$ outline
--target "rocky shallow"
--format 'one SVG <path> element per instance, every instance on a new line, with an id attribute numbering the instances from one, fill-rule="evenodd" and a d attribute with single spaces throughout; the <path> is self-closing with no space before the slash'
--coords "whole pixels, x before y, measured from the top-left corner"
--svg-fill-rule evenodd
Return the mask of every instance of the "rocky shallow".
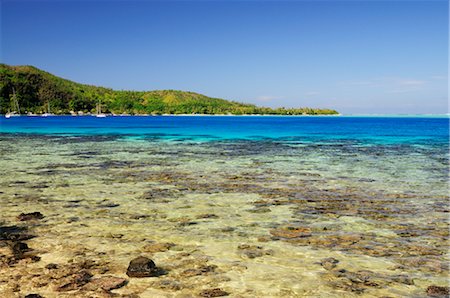
<path id="1" fill-rule="evenodd" d="M 437 151 L 411 148 L 354 148 L 350 146 L 294 146 L 281 142 L 192 143 L 147 141 L 133 142 L 114 139 L 14 138 L 6 140 L 12 148 L 1 162 L 1 183 L 2 221 L 0 225 L 0 297 L 255 297 L 350 297 L 354 296 L 381 297 L 448 297 L 448 211 L 444 161 Z M 415 159 L 426 163 L 427 167 L 411 164 Z"/>

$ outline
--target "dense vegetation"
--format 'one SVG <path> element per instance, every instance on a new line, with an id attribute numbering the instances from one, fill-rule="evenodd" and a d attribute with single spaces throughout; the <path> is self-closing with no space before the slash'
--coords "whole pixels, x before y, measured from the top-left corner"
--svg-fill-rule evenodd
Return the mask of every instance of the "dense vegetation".
<path id="1" fill-rule="evenodd" d="M 65 79 L 60 78 L 31 66 L 10 66 L 0 63 L 0 115 L 16 110 L 17 102 L 20 108 L 20 113 L 44 113 L 50 107 L 51 112 L 57 114 L 67 114 L 71 111 L 95 112 L 97 104 L 101 104 L 102 112 L 120 114 L 124 113 L 135 114 L 216 114 L 260 114 L 295 115 L 308 114 L 312 115 L 325 114 L 337 114 L 335 110 L 323 109 L 302 108 L 290 109 L 280 108 L 274 109 L 215 98 L 211 98 L 197 93 L 172 90 L 148 91 L 119 91 L 106 88 L 76 83 Z"/>

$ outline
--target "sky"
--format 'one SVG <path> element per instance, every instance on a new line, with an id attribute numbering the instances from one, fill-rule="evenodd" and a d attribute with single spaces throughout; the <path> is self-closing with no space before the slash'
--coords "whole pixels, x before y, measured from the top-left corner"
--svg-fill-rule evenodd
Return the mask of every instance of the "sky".
<path id="1" fill-rule="evenodd" d="M 78 82 L 118 89 L 141 90 L 174 89 L 197 92 L 211 96 L 271 107 L 312 107 L 333 108 L 344 114 L 390 113 L 448 113 L 448 73 L 449 5 L 447 0 L 407 1 L 256 1 L 124 1 L 110 0 L 84 1 L 78 0 L 42 1 L 0 0 L 1 17 L 0 62 L 12 65 L 32 65 L 59 76 Z"/>

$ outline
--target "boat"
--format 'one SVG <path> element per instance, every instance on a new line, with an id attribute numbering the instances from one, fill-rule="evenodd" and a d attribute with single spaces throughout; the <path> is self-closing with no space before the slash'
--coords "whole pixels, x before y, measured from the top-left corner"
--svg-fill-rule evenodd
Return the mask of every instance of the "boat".
<path id="1" fill-rule="evenodd" d="M 18 112 L 15 111 L 6 113 L 5 116 L 5 118 L 10 119 L 8 118 L 15 117 L 19 117 L 20 115 L 20 109 L 18 101 L 16 95 L 15 89 L 13 86 L 13 98 L 12 96 L 13 106 L 15 110 L 16 108 Z"/>
<path id="2" fill-rule="evenodd" d="M 101 112 L 101 106 L 100 101 L 97 105 L 97 112 L 95 116 L 98 118 L 105 118 L 106 116 L 106 114 L 102 113 Z"/>
<path id="3" fill-rule="evenodd" d="M 9 112 L 5 114 L 5 118 L 17 117 L 21 116 L 21 115 L 14 111 L 13 112 Z"/>
<path id="4" fill-rule="evenodd" d="M 48 100 L 47 105 L 47 112 L 44 113 L 40 116 L 45 117 L 52 116 L 55 114 L 50 113 L 50 105 Z"/>

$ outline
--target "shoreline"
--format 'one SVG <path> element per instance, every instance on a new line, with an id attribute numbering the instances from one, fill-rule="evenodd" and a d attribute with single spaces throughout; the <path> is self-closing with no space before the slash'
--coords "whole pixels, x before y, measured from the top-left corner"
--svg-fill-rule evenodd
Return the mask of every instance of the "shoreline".
<path id="1" fill-rule="evenodd" d="M 106 117 L 290 117 L 334 117 L 357 118 L 431 118 L 450 118 L 450 114 L 344 114 L 338 113 L 340 114 L 331 114 L 317 115 L 313 114 L 301 115 L 288 115 L 266 114 L 244 114 L 240 115 L 234 114 L 162 114 L 158 115 L 146 114 L 105 114 Z M 30 115 L 24 114 L 17 114 L 10 118 L 24 117 L 31 118 L 41 117 L 45 118 L 52 117 L 96 117 L 96 114 L 55 114 L 51 115 L 39 114 L 34 114 Z M 0 118 L 7 118 L 4 114 L 0 114 Z M 106 118 L 104 117 L 98 117 L 101 118 Z"/>
<path id="2" fill-rule="evenodd" d="M 150 117 L 167 116 L 175 116 L 192 117 L 215 116 L 221 117 L 244 116 L 278 116 L 282 117 L 289 116 L 297 116 L 301 117 L 308 116 L 344 116 L 341 114 L 316 114 L 294 115 L 267 114 L 116 114 L 109 113 L 105 114 L 102 114 L 108 117 L 119 117 L 140 116 L 142 117 L 146 116 Z M 16 114 L 11 118 L 18 117 L 47 117 L 64 116 L 83 117 L 87 116 L 96 117 L 96 114 L 91 114 L 88 113 L 84 114 L 53 114 L 49 115 L 41 114 Z M 5 117 L 6 114 L 0 114 L 0 116 Z"/>

